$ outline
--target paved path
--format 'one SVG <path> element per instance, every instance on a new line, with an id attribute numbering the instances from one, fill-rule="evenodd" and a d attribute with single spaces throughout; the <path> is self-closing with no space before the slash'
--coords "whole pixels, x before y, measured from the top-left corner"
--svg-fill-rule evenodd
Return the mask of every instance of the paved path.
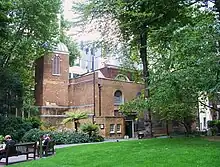
<path id="1" fill-rule="evenodd" d="M 132 139 L 110 139 L 106 140 L 103 142 L 86 143 L 72 144 L 56 145 L 55 148 L 56 149 L 68 147 L 70 147 L 82 145 L 96 144 L 100 144 L 108 142 L 116 142 L 125 141 L 138 140 L 134 138 L 130 138 Z M 26 161 L 26 156 L 24 155 L 19 155 L 21 156 L 10 157 L 9 159 L 9 163 L 19 162 L 22 161 Z M 5 162 L 5 158 L 3 158 L 0 162 Z M 4 165 L 0 163 L 0 167 L 3 167 Z M 40 158 L 35 158 L 38 159 Z"/>
<path id="2" fill-rule="evenodd" d="M 62 148 L 75 146 L 84 145 L 96 144 L 100 144 L 110 142 L 116 142 L 125 141 L 138 140 L 135 138 L 132 138 L 128 139 L 108 139 L 103 142 L 99 142 L 89 143 L 85 143 L 71 144 L 57 145 L 54 147 L 57 149 Z"/>

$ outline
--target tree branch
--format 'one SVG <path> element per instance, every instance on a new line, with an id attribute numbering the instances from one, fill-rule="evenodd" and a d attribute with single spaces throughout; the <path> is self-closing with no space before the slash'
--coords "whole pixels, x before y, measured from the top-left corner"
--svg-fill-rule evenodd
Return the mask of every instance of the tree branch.
<path id="1" fill-rule="evenodd" d="M 219 109 L 208 105 L 199 100 L 198 102 L 207 107 L 216 111 L 220 111 Z"/>

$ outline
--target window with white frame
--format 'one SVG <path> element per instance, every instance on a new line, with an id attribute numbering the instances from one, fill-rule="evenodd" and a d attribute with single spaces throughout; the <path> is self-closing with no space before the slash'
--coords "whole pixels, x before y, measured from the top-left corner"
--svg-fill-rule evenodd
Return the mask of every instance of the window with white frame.
<path id="1" fill-rule="evenodd" d="M 110 133 L 115 133 L 115 125 L 114 124 L 110 124 Z"/>
<path id="2" fill-rule="evenodd" d="M 55 75 L 60 75 L 60 57 L 57 55 L 55 55 L 52 60 L 52 74 Z"/>
<path id="3" fill-rule="evenodd" d="M 118 133 L 122 132 L 121 131 L 121 124 L 117 124 L 117 127 L 116 128 Z"/>

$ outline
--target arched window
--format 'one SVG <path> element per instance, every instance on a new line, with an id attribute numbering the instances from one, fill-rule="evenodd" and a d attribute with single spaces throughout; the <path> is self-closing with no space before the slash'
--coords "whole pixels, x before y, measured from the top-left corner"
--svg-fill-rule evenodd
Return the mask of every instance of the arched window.
<path id="1" fill-rule="evenodd" d="M 55 55 L 52 60 L 52 74 L 55 75 L 60 75 L 60 57 L 57 55 Z"/>
<path id="2" fill-rule="evenodd" d="M 115 78 L 116 80 L 125 81 L 129 81 L 128 77 L 122 74 L 118 74 Z"/>
<path id="3" fill-rule="evenodd" d="M 123 100 L 122 96 L 122 92 L 120 90 L 116 90 L 118 91 L 115 91 L 114 96 L 114 103 L 115 105 L 119 105 L 122 104 Z"/>

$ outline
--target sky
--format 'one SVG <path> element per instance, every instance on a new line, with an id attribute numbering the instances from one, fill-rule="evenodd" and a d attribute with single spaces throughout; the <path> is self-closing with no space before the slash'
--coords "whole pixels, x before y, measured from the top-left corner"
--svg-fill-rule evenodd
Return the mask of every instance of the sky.
<path id="1" fill-rule="evenodd" d="M 83 41 L 89 41 L 98 40 L 100 35 L 99 34 L 97 31 L 92 32 L 88 33 L 84 33 L 84 34 L 78 32 L 81 30 L 78 26 L 78 28 L 74 27 L 76 28 L 72 28 L 67 32 L 67 36 L 68 35 L 72 37 L 78 42 Z M 85 0 L 63 0 L 64 14 L 64 18 L 68 20 L 68 21 L 72 21 L 77 15 L 72 11 L 72 8 L 73 2 L 82 2 Z"/>

